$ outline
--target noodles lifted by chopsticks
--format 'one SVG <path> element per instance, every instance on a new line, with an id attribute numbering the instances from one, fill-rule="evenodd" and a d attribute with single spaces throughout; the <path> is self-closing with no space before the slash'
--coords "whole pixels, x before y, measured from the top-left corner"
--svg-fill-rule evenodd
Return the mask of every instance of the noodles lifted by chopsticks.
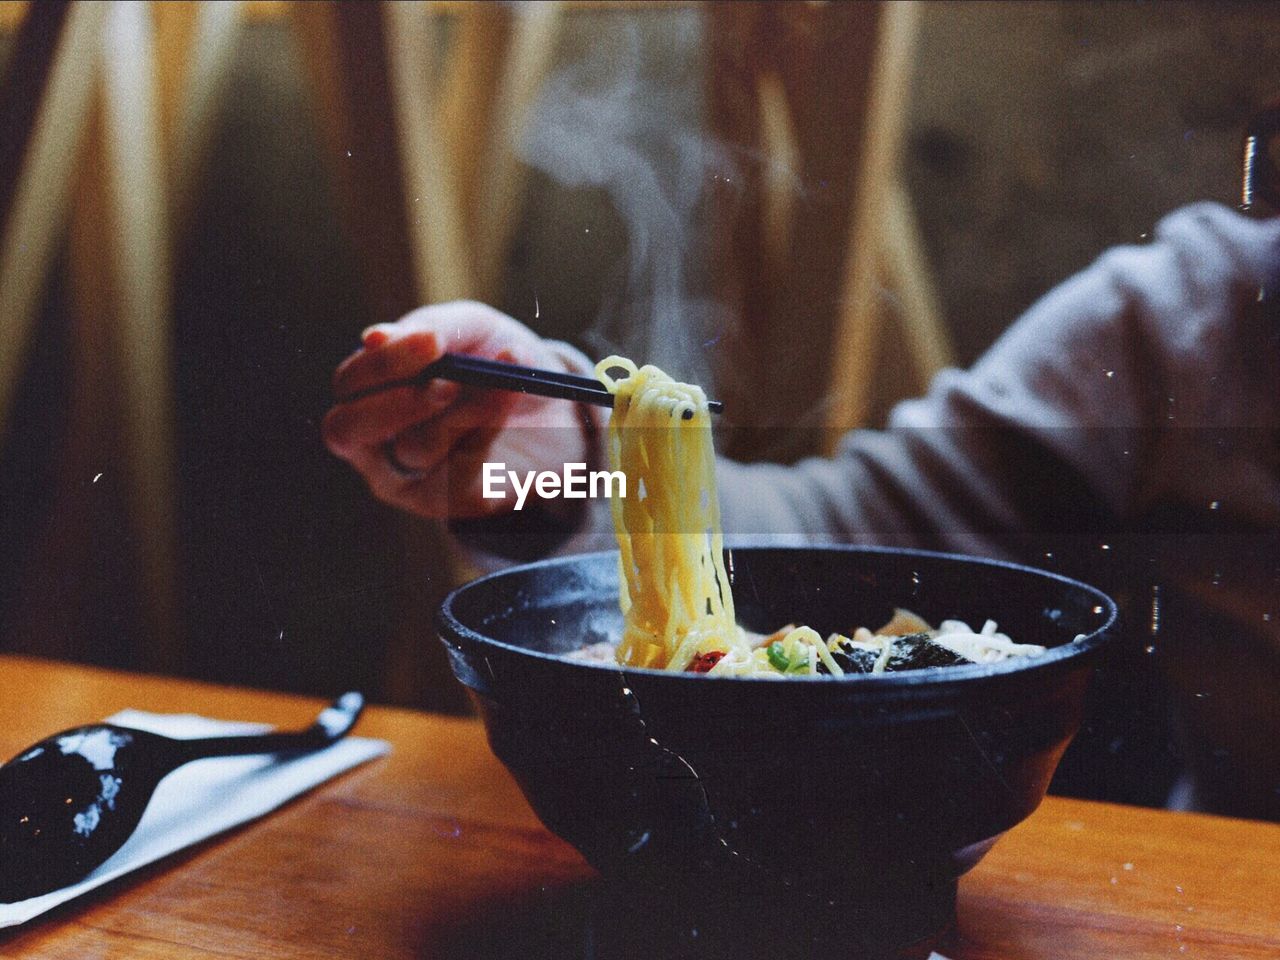
<path id="1" fill-rule="evenodd" d="M 683 671 L 699 656 L 713 654 L 749 661 L 751 653 L 736 624 L 732 596 L 723 561 L 723 547 L 709 413 L 704 392 L 695 385 L 677 382 L 653 365 L 638 367 L 627 359 L 611 355 L 596 366 L 596 375 L 615 397 L 608 433 L 609 469 L 626 471 L 630 496 L 610 500 L 620 551 L 620 601 L 625 619 L 624 634 L 616 655 L 621 664 Z M 616 378 L 609 373 L 621 369 L 627 375 Z"/>
<path id="2" fill-rule="evenodd" d="M 723 543 L 708 404 L 701 388 L 676 381 L 655 366 L 638 367 L 626 358 L 611 356 L 596 365 L 596 375 L 615 398 L 607 443 L 610 469 L 625 472 L 630 497 L 610 499 L 620 551 L 620 603 L 624 616 L 623 636 L 614 653 L 618 662 L 628 666 L 722 675 L 778 677 L 881 673 L 895 668 L 962 662 L 994 662 L 1012 656 L 1038 656 L 1044 647 L 1012 643 L 990 620 L 978 634 L 959 621 L 947 621 L 936 631 L 914 614 L 901 610 L 875 634 L 861 627 L 850 636 L 834 633 L 825 640 L 811 627 L 791 625 L 768 637 L 750 636 L 737 625 L 729 580 L 723 563 Z"/>

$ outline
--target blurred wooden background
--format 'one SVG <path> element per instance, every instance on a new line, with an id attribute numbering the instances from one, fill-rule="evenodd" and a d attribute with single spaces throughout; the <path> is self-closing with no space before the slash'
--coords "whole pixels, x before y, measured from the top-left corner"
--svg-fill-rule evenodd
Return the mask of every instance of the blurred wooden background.
<path id="1" fill-rule="evenodd" d="M 391 319 L 421 302 L 464 296 L 491 301 L 541 331 L 599 352 L 657 324 L 682 353 L 676 368 L 714 376 L 736 424 L 759 428 L 733 454 L 785 460 L 820 449 L 841 428 L 879 422 L 892 402 L 918 392 L 941 365 L 971 360 L 1037 295 L 1114 242 L 1139 242 L 1161 213 L 1190 199 L 1234 200 L 1238 130 L 1252 107 L 1280 88 L 1280 14 L 1257 5 L 1038 3 L 538 3 L 48 3 L 0 2 L 0 226 L 0 648 L 317 693 L 361 683 L 380 699 L 450 710 L 462 706 L 431 632 L 431 611 L 456 574 L 438 530 L 381 509 L 318 442 L 330 372 L 369 323 Z M 660 309 L 658 265 L 675 269 L 678 310 Z M 754 384 L 786 377 L 797 389 L 764 398 Z M 639 169 L 612 165 L 625 150 Z"/>

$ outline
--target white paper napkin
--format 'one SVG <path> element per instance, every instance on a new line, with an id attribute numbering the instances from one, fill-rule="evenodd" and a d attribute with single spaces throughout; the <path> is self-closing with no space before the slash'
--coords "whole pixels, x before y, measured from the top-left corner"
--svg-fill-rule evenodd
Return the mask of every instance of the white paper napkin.
<path id="1" fill-rule="evenodd" d="M 161 782 L 136 831 L 120 850 L 80 883 L 15 904 L 0 904 L 0 928 L 18 925 L 118 877 L 231 828 L 264 815 L 302 793 L 351 768 L 389 752 L 387 741 L 347 737 L 320 751 L 281 763 L 268 756 L 224 757 L 199 760 L 179 768 Z M 220 721 L 193 715 L 165 715 L 126 710 L 107 718 L 106 722 L 180 738 L 190 738 L 266 732 L 271 728 L 260 724 Z"/>

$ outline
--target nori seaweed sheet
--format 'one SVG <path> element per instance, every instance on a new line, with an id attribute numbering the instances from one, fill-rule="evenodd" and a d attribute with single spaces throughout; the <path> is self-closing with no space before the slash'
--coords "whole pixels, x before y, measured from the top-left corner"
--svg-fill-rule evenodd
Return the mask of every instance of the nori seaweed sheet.
<path id="1" fill-rule="evenodd" d="M 949 666 L 967 663 L 971 661 L 932 641 L 927 633 L 917 633 L 894 638 L 893 651 L 885 667 L 886 672 Z M 848 674 L 871 673 L 879 655 L 873 651 L 840 644 L 832 653 L 832 659 Z M 830 673 L 824 664 L 819 663 L 819 673 Z"/>

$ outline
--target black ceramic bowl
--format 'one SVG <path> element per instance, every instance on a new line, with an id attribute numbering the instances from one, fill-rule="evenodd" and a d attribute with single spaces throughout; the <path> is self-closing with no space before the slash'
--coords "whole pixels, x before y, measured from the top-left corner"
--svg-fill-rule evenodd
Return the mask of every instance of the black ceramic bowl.
<path id="1" fill-rule="evenodd" d="M 749 912 L 761 926 L 816 916 L 867 947 L 901 944 L 929 936 L 952 919 L 957 881 L 1003 833 L 1034 811 L 1068 742 L 1078 728 L 1092 662 L 1116 623 L 1115 603 L 1092 587 L 1030 567 L 905 549 L 835 548 L 737 548 L 726 553 L 740 624 L 765 633 L 791 622 L 813 625 L 821 634 L 883 623 L 901 605 L 932 621 L 959 618 L 978 628 L 988 617 L 1016 641 L 1053 648 L 1039 658 L 866 676 L 780 680 L 675 674 L 570 661 L 558 655 L 619 634 L 617 554 L 595 554 L 545 561 L 506 570 L 461 587 L 445 600 L 438 623 L 455 673 L 479 706 L 493 751 L 515 776 L 538 816 L 604 874 L 646 891 L 667 890 L 681 902 L 756 904 Z"/>

